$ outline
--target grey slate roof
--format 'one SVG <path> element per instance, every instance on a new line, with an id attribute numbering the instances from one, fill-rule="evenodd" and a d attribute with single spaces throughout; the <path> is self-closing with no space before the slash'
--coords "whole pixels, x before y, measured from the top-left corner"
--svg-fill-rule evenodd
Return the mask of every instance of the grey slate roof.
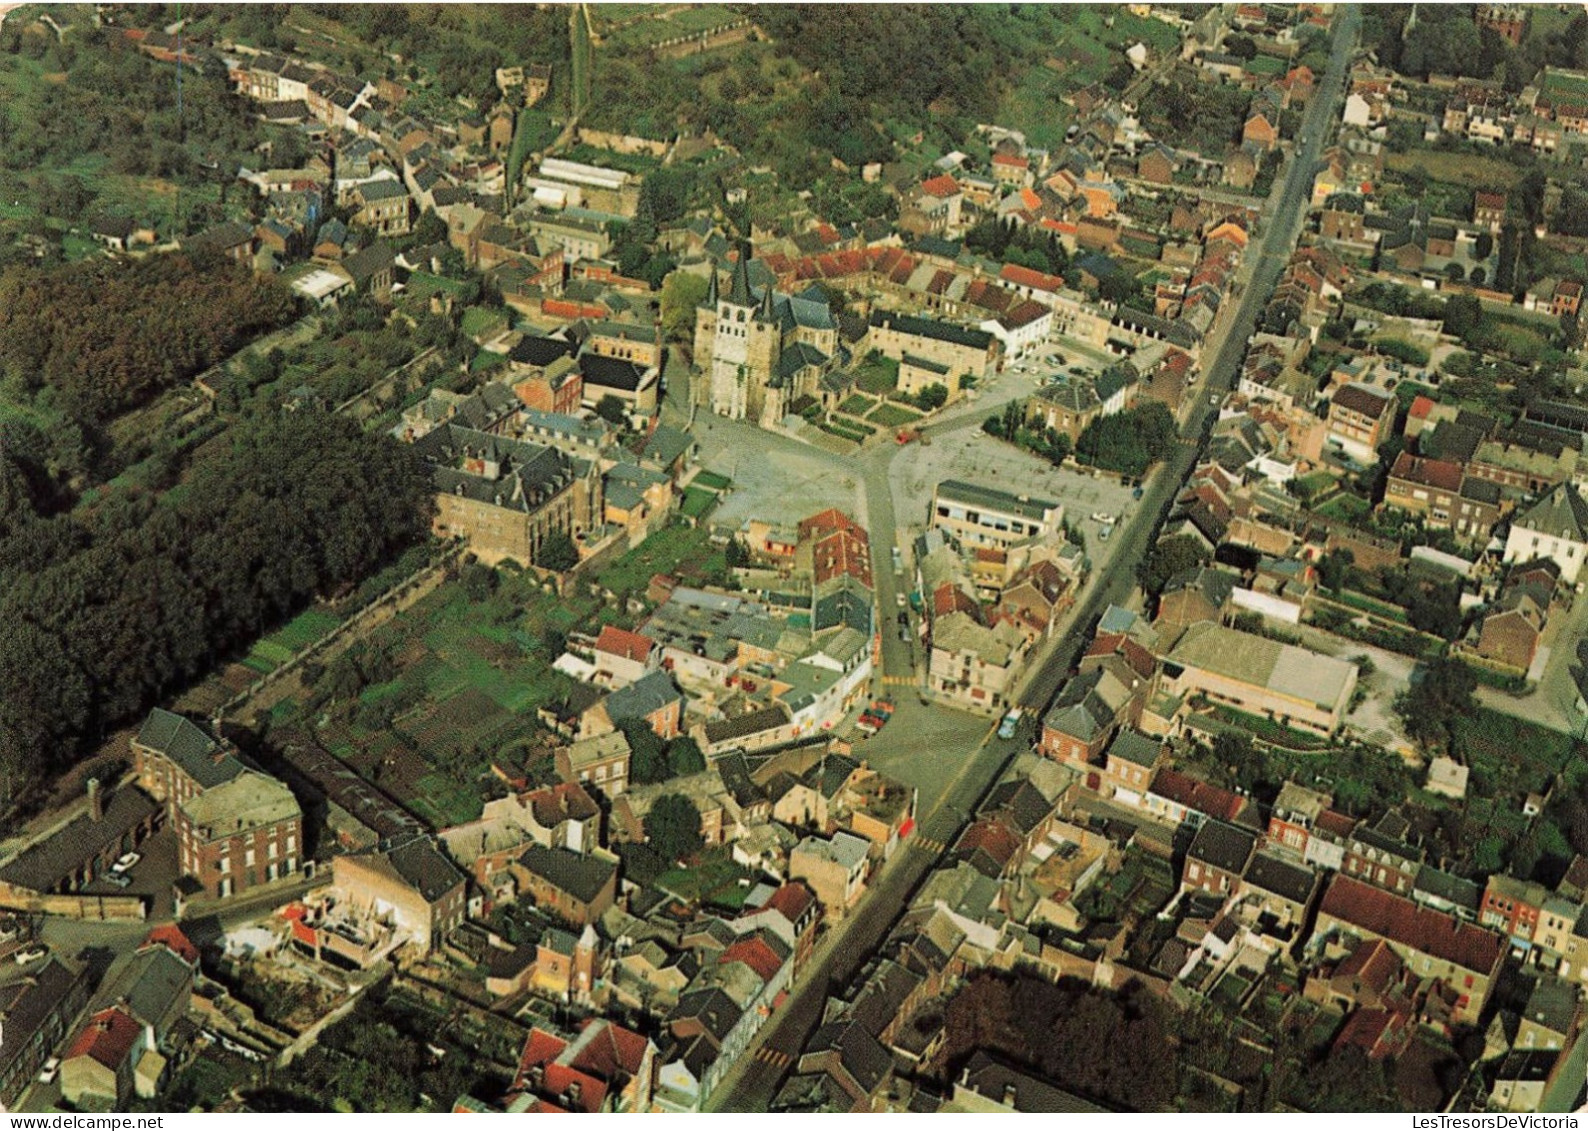
<path id="1" fill-rule="evenodd" d="M 219 745 L 201 728 L 185 717 L 156 707 L 149 713 L 134 742 L 162 755 L 175 764 L 193 779 L 204 790 L 232 780 L 246 768 L 231 752 L 222 753 Z"/>
<path id="2" fill-rule="evenodd" d="M 1588 504 L 1572 484 L 1562 482 L 1515 520 L 1515 525 L 1524 530 L 1579 543 L 1588 543 Z"/>
<path id="3" fill-rule="evenodd" d="M 1255 836 L 1249 831 L 1211 819 L 1198 830 L 1188 851 L 1189 857 L 1234 874 L 1242 874 L 1255 846 Z"/>
<path id="4" fill-rule="evenodd" d="M 1295 903 L 1305 905 L 1310 899 L 1318 880 L 1316 873 L 1310 869 L 1267 854 L 1260 853 L 1253 858 L 1244 878 L 1247 883 Z"/>
<path id="5" fill-rule="evenodd" d="M 126 833 L 151 818 L 161 808 L 155 801 L 137 789 L 125 788 L 118 791 L 106 802 L 102 819 L 96 822 L 86 813 L 33 846 L 0 868 L 0 882 L 36 892 L 47 892 L 52 890 L 87 861 L 106 852 L 119 843 Z"/>
<path id="6" fill-rule="evenodd" d="M 606 701 L 608 717 L 615 723 L 625 720 L 642 719 L 682 697 L 669 675 L 662 671 L 653 671 L 625 687 L 613 692 Z"/>
<path id="7" fill-rule="evenodd" d="M 123 1009 L 137 1021 L 152 1026 L 166 1017 L 176 999 L 192 989 L 193 971 L 189 966 L 163 945 L 155 945 L 139 951 L 130 957 L 125 964 L 113 969 L 95 1000 L 100 1009 L 124 1002 Z"/>
<path id="8" fill-rule="evenodd" d="M 521 864 L 533 874 L 542 878 L 556 888 L 587 904 L 595 899 L 616 870 L 616 865 L 603 859 L 560 848 L 553 849 L 536 844 L 530 846 L 519 859 Z"/>
<path id="9" fill-rule="evenodd" d="M 394 869 L 413 887 L 420 892 L 427 903 L 434 903 L 464 881 L 466 877 L 428 839 L 417 837 L 388 851 L 388 857 Z"/>

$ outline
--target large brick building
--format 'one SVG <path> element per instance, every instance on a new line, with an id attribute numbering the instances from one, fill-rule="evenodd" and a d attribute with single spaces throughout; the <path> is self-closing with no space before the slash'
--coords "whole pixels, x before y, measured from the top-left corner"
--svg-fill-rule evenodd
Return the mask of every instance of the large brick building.
<path id="1" fill-rule="evenodd" d="M 173 823 L 178 839 L 181 872 L 196 879 L 210 898 L 225 898 L 299 872 L 302 858 L 302 810 L 290 790 L 278 780 L 247 768 L 231 780 L 177 804 Z"/>
<path id="2" fill-rule="evenodd" d="M 333 862 L 333 886 L 345 895 L 352 906 L 390 922 L 418 950 L 427 952 L 438 947 L 445 935 L 462 924 L 465 912 L 466 876 L 425 836 L 411 836 L 399 844 L 361 853 L 336 856 Z"/>
<path id="3" fill-rule="evenodd" d="M 601 521 L 603 510 L 602 478 L 595 462 L 572 457 L 552 447 L 500 437 L 453 424 L 441 425 L 415 442 L 414 447 L 431 468 L 438 507 L 432 530 L 439 536 L 464 538 L 478 559 L 492 565 L 509 559 L 526 566 L 535 564 L 545 543 L 555 534 L 565 534 L 576 542 Z"/>

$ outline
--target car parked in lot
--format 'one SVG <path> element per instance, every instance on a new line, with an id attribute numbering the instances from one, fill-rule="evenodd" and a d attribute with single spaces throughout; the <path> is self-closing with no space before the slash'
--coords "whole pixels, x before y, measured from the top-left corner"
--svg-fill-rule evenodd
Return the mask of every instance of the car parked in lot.
<path id="1" fill-rule="evenodd" d="M 35 944 L 19 950 L 12 956 L 17 965 L 26 965 L 45 958 L 49 953 L 47 947 Z"/>
<path id="2" fill-rule="evenodd" d="M 50 1057 L 44 1063 L 37 1077 L 38 1082 L 42 1084 L 51 1084 L 58 1076 L 61 1062 L 59 1057 Z"/>
<path id="3" fill-rule="evenodd" d="M 119 875 L 131 871 L 142 859 L 141 853 L 129 852 L 118 858 L 112 865 L 110 870 L 112 874 Z"/>
<path id="4" fill-rule="evenodd" d="M 118 873 L 112 872 L 105 875 L 103 879 L 112 886 L 120 889 L 124 889 L 130 886 L 132 882 L 132 877 L 126 872 Z"/>

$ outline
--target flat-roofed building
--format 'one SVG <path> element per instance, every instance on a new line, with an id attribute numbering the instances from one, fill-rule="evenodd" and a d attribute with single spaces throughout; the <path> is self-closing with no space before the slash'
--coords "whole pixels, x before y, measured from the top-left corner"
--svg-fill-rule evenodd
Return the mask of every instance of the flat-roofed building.
<path id="1" fill-rule="evenodd" d="M 1163 689 L 1173 695 L 1200 695 L 1291 726 L 1331 736 L 1341 726 L 1357 681 L 1358 671 L 1354 664 L 1209 622 L 1191 625 L 1163 663 Z"/>
<path id="2" fill-rule="evenodd" d="M 1059 530 L 1064 508 L 1059 503 L 1026 495 L 1017 495 L 956 480 L 946 480 L 939 483 L 932 502 L 931 527 L 951 535 L 968 546 L 1002 549 L 1035 537 L 1048 537 Z"/>

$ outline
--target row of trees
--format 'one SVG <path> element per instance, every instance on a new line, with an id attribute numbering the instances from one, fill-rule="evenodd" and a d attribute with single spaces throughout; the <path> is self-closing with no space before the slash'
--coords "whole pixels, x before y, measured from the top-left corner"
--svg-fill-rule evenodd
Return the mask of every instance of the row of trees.
<path id="1" fill-rule="evenodd" d="M 254 337 L 288 323 L 295 313 L 295 301 L 284 285 L 228 261 L 172 253 L 132 262 L 96 260 L 47 269 L 14 266 L 0 273 L 0 377 L 21 393 L 32 394 L 48 386 L 70 414 L 96 424 L 138 405 L 232 353 Z"/>
<path id="2" fill-rule="evenodd" d="M 41 518 L 14 511 L 0 550 L 0 765 L 16 779 L 59 769 L 110 728 L 133 719 L 159 697 L 195 678 L 318 595 L 334 594 L 365 577 L 427 532 L 432 505 L 428 476 L 411 454 L 387 436 L 364 434 L 349 420 L 313 412 L 241 421 L 232 431 L 230 447 L 193 467 L 181 491 L 160 497 L 121 491 L 92 512 Z"/>

